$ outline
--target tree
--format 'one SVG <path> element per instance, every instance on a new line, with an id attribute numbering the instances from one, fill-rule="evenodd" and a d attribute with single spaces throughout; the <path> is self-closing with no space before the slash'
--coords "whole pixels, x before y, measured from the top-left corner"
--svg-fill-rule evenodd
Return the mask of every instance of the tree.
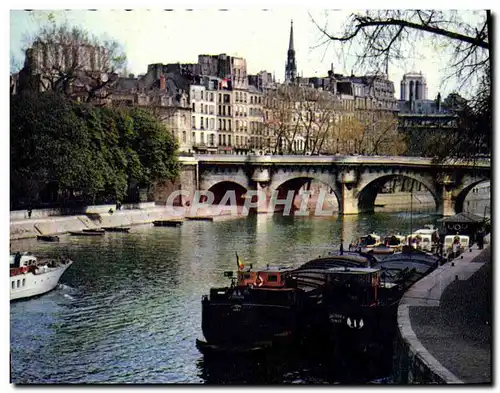
<path id="1" fill-rule="evenodd" d="M 62 93 L 72 98 L 80 97 L 86 102 L 93 102 L 107 99 L 112 93 L 112 89 L 118 78 L 118 74 L 126 68 L 126 57 L 121 46 L 117 41 L 110 39 L 101 40 L 89 34 L 86 30 L 65 24 L 57 25 L 54 19 L 50 19 L 49 23 L 42 25 L 32 38 L 28 39 L 28 47 L 24 70 L 28 78 L 36 78 L 38 84 L 37 88 L 43 91 L 53 91 Z"/>
<path id="2" fill-rule="evenodd" d="M 11 200 L 15 202 L 26 201 L 30 203 L 78 200 L 83 203 L 94 203 L 119 199 L 123 200 L 132 188 L 137 186 L 148 189 L 154 183 L 165 182 L 176 177 L 179 168 L 175 152 L 178 146 L 165 126 L 149 113 L 140 109 L 99 107 L 73 101 L 62 95 L 54 92 L 25 92 L 11 97 Z"/>
<path id="3" fill-rule="evenodd" d="M 274 153 L 282 152 L 298 154 L 314 154 L 320 152 L 327 144 L 333 133 L 336 112 L 339 108 L 339 99 L 328 92 L 308 87 L 296 85 L 280 85 L 274 90 L 269 90 L 264 97 L 264 110 L 267 114 L 265 128 L 274 138 Z M 300 139 L 303 143 L 303 147 L 299 148 L 294 142 Z"/>
<path id="4" fill-rule="evenodd" d="M 324 27 L 313 21 L 325 37 L 325 42 L 333 42 L 340 43 L 342 48 L 356 54 L 357 67 L 367 67 L 384 70 L 389 60 L 404 60 L 413 54 L 415 43 L 424 39 L 440 52 L 448 51 L 451 55 L 446 80 L 453 77 L 459 81 L 460 88 L 475 84 L 477 92 L 467 104 L 460 118 L 460 125 L 451 138 L 448 134 L 432 153 L 438 161 L 447 158 L 474 159 L 480 154 L 489 154 L 491 147 L 491 62 L 490 54 L 492 23 L 490 10 L 477 12 L 426 10 L 376 10 L 353 13 L 349 16 L 342 33 L 331 33 Z"/>

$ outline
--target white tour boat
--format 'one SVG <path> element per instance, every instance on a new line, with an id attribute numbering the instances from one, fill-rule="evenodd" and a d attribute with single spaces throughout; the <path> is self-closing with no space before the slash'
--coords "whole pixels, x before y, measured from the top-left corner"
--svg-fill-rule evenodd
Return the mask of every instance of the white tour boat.
<path id="1" fill-rule="evenodd" d="M 26 252 L 21 254 L 19 252 L 14 254 L 10 254 L 10 301 L 27 298 L 43 294 L 50 291 L 56 287 L 61 276 L 73 262 L 68 259 L 38 259 L 33 255 Z"/>

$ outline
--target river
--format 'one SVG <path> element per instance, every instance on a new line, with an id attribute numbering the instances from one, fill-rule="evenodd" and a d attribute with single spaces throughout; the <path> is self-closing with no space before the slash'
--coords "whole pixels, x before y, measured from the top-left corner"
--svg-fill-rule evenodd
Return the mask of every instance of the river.
<path id="1" fill-rule="evenodd" d="M 380 364 L 375 367 L 365 367 L 361 364 L 338 364 L 312 354 L 289 354 L 279 357 L 267 357 L 259 360 L 237 359 L 205 359 L 195 346 L 195 339 L 201 335 L 201 298 L 212 286 L 229 284 L 222 272 L 236 269 L 235 251 L 245 262 L 260 265 L 304 262 L 338 246 L 342 225 L 339 217 L 287 217 L 259 215 L 225 222 L 186 221 L 180 228 L 159 228 L 147 225 L 133 227 L 130 233 L 108 233 L 103 237 L 75 237 L 63 235 L 59 243 L 42 243 L 32 239 L 12 242 L 12 250 L 29 250 L 36 254 L 67 255 L 75 262 L 63 276 L 57 289 L 41 297 L 11 304 L 10 310 L 12 381 L 16 383 L 265 383 L 364 383 L 390 374 L 390 364 Z M 426 223 L 435 223 L 439 217 L 428 212 L 419 212 L 411 216 L 407 213 L 383 213 L 346 217 L 344 223 L 344 237 L 346 246 L 352 238 L 374 231 L 382 235 L 398 232 L 405 233 Z"/>

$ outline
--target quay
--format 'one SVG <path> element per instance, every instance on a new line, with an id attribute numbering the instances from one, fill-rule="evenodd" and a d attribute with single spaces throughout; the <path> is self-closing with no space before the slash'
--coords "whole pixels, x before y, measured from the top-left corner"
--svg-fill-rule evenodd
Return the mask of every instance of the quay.
<path id="1" fill-rule="evenodd" d="M 73 215 L 61 215 L 57 212 L 49 209 L 33 210 L 31 219 L 25 217 L 25 211 L 12 211 L 10 217 L 10 240 L 33 238 L 40 236 L 58 235 L 73 232 L 79 232 L 90 229 L 119 228 L 128 227 L 136 225 L 151 224 L 157 222 L 166 226 L 181 225 L 185 219 L 195 220 L 218 221 L 245 218 L 245 215 L 214 214 L 209 211 L 201 210 L 195 215 L 187 217 L 177 215 L 172 217 L 171 211 L 164 206 L 157 205 L 153 202 L 132 205 L 129 207 L 125 204 L 121 210 L 109 212 L 114 205 L 91 206 L 84 212 L 77 212 Z"/>
<path id="2" fill-rule="evenodd" d="M 485 249 L 479 250 L 475 245 L 457 258 L 444 264 L 410 288 L 400 302 L 398 310 L 398 335 L 395 346 L 394 357 L 395 383 L 464 384 L 492 384 L 491 356 L 492 304 L 491 248 L 489 243 Z"/>

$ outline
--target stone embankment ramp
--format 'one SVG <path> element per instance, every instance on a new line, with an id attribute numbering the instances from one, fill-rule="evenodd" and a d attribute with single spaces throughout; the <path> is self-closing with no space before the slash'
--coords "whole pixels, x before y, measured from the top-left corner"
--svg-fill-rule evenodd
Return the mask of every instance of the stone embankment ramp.
<path id="1" fill-rule="evenodd" d="M 478 250 L 475 245 L 471 251 L 467 250 L 464 254 L 440 267 L 412 287 L 401 300 L 398 311 L 399 339 L 397 350 L 396 381 L 404 383 L 481 383 L 488 384 L 492 382 L 491 367 L 492 278 L 491 273 L 491 249 Z"/>
<path id="2" fill-rule="evenodd" d="M 61 216 L 16 220 L 10 221 L 10 239 L 13 240 L 25 238 L 32 238 L 41 235 L 50 235 L 66 233 L 70 231 L 77 231 L 108 226 L 127 226 L 150 223 L 155 220 L 168 219 L 168 210 L 163 207 L 153 207 L 155 208 L 122 210 L 111 213 L 96 213 L 85 215 Z"/>

